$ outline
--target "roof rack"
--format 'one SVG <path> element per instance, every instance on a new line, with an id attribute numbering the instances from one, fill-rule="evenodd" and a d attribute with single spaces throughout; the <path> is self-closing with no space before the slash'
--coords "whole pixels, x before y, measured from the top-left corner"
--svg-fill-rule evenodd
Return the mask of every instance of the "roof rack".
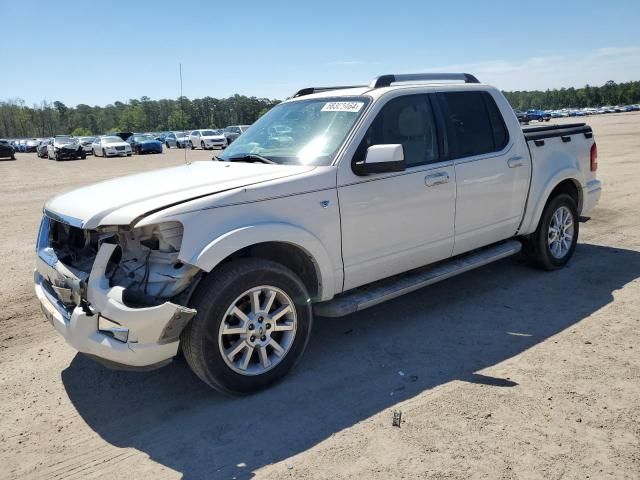
<path id="1" fill-rule="evenodd" d="M 349 86 L 338 86 L 316 87 L 309 87 L 301 89 L 295 93 L 292 97 L 293 98 L 312 94 L 327 91 L 344 89 L 355 88 L 364 88 L 368 85 L 351 85 Z"/>
<path id="2" fill-rule="evenodd" d="M 415 74 L 389 74 L 380 76 L 374 79 L 369 85 L 370 88 L 378 88 L 390 86 L 392 83 L 403 82 L 428 81 L 439 80 L 460 80 L 466 83 L 480 83 L 476 77 L 467 73 L 417 73 Z"/>
<path id="3" fill-rule="evenodd" d="M 294 98 L 321 92 L 344 89 L 355 88 L 368 88 L 372 89 L 390 86 L 392 83 L 405 82 L 436 81 L 441 80 L 459 80 L 468 83 L 480 83 L 476 77 L 467 73 L 417 73 L 413 74 L 388 74 L 377 77 L 368 85 L 333 86 L 321 87 L 309 87 L 301 89 L 290 98 Z"/>

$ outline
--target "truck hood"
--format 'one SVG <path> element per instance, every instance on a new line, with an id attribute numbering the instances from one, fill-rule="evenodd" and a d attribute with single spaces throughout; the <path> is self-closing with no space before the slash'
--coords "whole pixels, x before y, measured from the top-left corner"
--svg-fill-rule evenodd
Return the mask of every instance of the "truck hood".
<path id="1" fill-rule="evenodd" d="M 81 228 L 92 229 L 102 225 L 131 225 L 150 213 L 191 200 L 234 189 L 296 175 L 311 171 L 314 167 L 249 163 L 240 163 L 204 161 L 187 165 L 132 175 L 106 181 L 77 189 L 50 199 L 45 206 L 45 213 L 50 217 Z"/>

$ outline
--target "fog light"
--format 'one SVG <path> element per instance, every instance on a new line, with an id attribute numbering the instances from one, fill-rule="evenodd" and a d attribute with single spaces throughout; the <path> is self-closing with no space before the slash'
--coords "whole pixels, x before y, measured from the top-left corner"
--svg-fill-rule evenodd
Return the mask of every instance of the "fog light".
<path id="1" fill-rule="evenodd" d="M 102 316 L 99 316 L 98 323 L 98 329 L 101 333 L 106 334 L 111 336 L 115 339 L 127 343 L 130 330 Z"/>

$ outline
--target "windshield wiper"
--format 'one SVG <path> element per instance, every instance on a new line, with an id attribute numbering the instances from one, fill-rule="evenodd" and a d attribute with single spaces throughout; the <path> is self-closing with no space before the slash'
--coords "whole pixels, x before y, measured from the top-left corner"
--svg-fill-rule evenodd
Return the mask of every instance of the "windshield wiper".
<path id="1" fill-rule="evenodd" d="M 230 157 L 225 161 L 238 162 L 250 162 L 248 163 L 261 162 L 267 164 L 276 164 L 278 163 L 267 158 L 257 154 L 244 154 Z"/>

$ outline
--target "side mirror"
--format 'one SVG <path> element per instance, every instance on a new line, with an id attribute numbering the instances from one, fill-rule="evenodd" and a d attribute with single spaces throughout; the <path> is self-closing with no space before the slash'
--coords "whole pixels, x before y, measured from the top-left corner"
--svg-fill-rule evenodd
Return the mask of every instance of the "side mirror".
<path id="1" fill-rule="evenodd" d="M 406 170 L 406 164 L 404 158 L 404 152 L 402 144 L 381 144 L 368 147 L 364 162 L 355 163 L 353 170 L 358 175 L 365 175 L 378 173 L 399 172 Z"/>

